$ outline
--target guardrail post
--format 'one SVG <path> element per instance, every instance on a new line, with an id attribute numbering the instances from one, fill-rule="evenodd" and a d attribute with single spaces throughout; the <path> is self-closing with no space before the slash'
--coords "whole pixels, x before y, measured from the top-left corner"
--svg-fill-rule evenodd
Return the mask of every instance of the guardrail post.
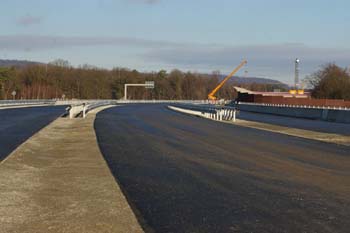
<path id="1" fill-rule="evenodd" d="M 227 111 L 227 120 L 230 120 L 231 115 L 230 117 L 231 113 L 231 110 L 229 108 Z"/>
<path id="2" fill-rule="evenodd" d="M 74 106 L 70 106 L 72 107 L 69 109 L 69 117 L 70 119 L 74 118 L 73 110 Z"/>
<path id="3" fill-rule="evenodd" d="M 86 107 L 87 109 L 85 102 L 83 105 L 83 118 L 87 117 L 86 116 Z"/>
<path id="4" fill-rule="evenodd" d="M 233 112 L 233 116 L 232 121 L 235 122 L 236 122 L 236 109 L 234 109 Z"/>

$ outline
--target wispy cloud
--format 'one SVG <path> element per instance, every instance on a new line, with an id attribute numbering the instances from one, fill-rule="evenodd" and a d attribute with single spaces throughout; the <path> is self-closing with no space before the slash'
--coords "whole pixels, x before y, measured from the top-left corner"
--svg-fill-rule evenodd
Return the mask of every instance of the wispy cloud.
<path id="1" fill-rule="evenodd" d="M 164 64 L 174 64 L 181 67 L 208 71 L 218 69 L 223 70 L 227 72 L 234 68 L 241 59 L 248 59 L 248 69 L 251 76 L 261 76 L 270 77 L 282 80 L 289 80 L 288 75 L 292 76 L 294 71 L 293 68 L 294 58 L 301 58 L 302 76 L 307 75 L 313 72 L 321 65 L 327 63 L 334 62 L 340 65 L 345 66 L 350 65 L 350 49 L 324 48 L 320 48 L 310 47 L 303 44 L 272 44 L 270 45 L 232 46 L 208 45 L 202 45 L 171 48 L 165 48 L 149 51 L 145 56 L 147 60 Z"/>
<path id="2" fill-rule="evenodd" d="M 126 0 L 129 2 L 136 3 L 147 4 L 151 5 L 155 4 L 160 3 L 161 0 Z"/>
<path id="3" fill-rule="evenodd" d="M 287 81 L 292 80 L 293 72 L 293 62 L 296 57 L 301 59 L 302 76 L 315 71 L 319 66 L 329 62 L 335 62 L 342 66 L 350 66 L 350 49 L 330 48 L 322 48 L 312 47 L 302 44 L 279 44 L 242 46 L 222 45 L 185 43 L 157 40 L 153 40 L 125 37 L 86 37 L 52 36 L 14 35 L 0 36 L 0 50 L 20 52 L 27 51 L 36 51 L 38 52 L 51 49 L 56 51 L 67 48 L 82 47 L 95 47 L 102 46 L 119 48 L 124 51 L 138 50 L 132 53 L 127 52 L 129 61 L 134 61 L 134 66 L 141 62 L 145 65 L 150 65 L 161 68 L 167 67 L 193 70 L 197 70 L 203 72 L 207 72 L 218 69 L 225 73 L 231 70 L 243 58 L 248 59 L 248 67 L 249 75 L 256 76 L 269 77 Z"/>
<path id="4" fill-rule="evenodd" d="M 182 46 L 182 44 L 173 42 L 163 41 L 159 41 L 143 39 L 124 37 L 75 37 L 53 36 L 20 35 L 15 35 L 1 36 L 0 34 L 0 49 L 13 50 L 37 50 L 50 49 L 65 48 L 76 47 L 99 46 L 124 46 L 148 48 L 152 49 L 167 48 L 167 47 L 172 48 Z"/>
<path id="5" fill-rule="evenodd" d="M 207 45 L 202 45 L 173 48 L 166 48 L 152 51 L 148 54 L 149 58 L 170 63 L 185 64 L 216 64 L 229 65 L 230 61 L 245 58 L 267 63 L 285 59 L 304 58 L 303 60 L 309 62 L 315 60 L 329 60 L 330 62 L 334 60 L 348 61 L 350 58 L 350 49 L 322 48 L 315 48 L 300 44 L 273 44 L 269 45 L 233 46 Z"/>
<path id="6" fill-rule="evenodd" d="M 16 20 L 16 24 L 22 26 L 28 26 L 32 25 L 39 24 L 42 22 L 42 18 L 40 17 L 28 15 L 21 17 Z"/>

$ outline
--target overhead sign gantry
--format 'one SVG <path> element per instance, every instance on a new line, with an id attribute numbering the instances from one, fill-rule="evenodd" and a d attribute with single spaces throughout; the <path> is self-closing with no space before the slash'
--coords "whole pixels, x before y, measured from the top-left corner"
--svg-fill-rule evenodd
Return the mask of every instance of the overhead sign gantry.
<path id="1" fill-rule="evenodd" d="M 155 81 L 147 81 L 143 84 L 125 84 L 124 87 L 124 100 L 127 100 L 127 88 L 130 87 L 145 87 L 147 89 L 153 89 L 155 85 L 154 82 Z"/>

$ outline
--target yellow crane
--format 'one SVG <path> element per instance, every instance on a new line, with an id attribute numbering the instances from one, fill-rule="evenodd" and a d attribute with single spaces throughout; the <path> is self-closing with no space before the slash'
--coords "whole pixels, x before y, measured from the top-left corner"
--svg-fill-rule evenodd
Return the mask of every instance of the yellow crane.
<path id="1" fill-rule="evenodd" d="M 247 64 L 247 60 L 243 60 L 240 64 L 240 65 L 235 68 L 226 78 L 221 81 L 219 85 L 214 88 L 208 95 L 208 99 L 211 100 L 216 100 L 217 98 L 216 99 L 215 95 L 229 79 L 238 71 L 245 65 Z"/>

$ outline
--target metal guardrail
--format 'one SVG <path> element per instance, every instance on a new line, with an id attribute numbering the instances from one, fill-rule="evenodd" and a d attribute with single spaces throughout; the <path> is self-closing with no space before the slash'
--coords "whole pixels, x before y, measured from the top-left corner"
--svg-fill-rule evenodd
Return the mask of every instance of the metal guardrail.
<path id="1" fill-rule="evenodd" d="M 49 99 L 45 99 L 45 100 L 40 99 L 38 100 L 0 100 L 0 107 L 18 106 L 25 105 L 54 105 L 56 102 L 56 100 Z"/>
<path id="2" fill-rule="evenodd" d="M 91 103 L 86 105 L 85 113 L 86 111 L 86 113 L 94 109 L 99 107 L 109 105 L 113 105 L 117 103 L 114 101 L 98 101 L 100 102 Z"/>
<path id="3" fill-rule="evenodd" d="M 55 105 L 75 105 L 88 104 L 92 104 L 97 102 L 106 101 L 114 101 L 112 100 L 106 100 L 94 99 L 90 99 L 88 100 L 57 100 L 55 103 Z"/>
<path id="4" fill-rule="evenodd" d="M 171 104 L 170 106 L 181 109 L 184 109 L 200 113 L 199 115 L 205 118 L 207 118 L 219 121 L 236 121 L 237 110 L 235 107 L 225 106 L 221 106 L 209 104 Z"/>
<path id="5" fill-rule="evenodd" d="M 93 109 L 98 107 L 107 105 L 126 104 L 162 104 L 160 103 L 167 104 L 179 103 L 186 104 L 205 104 L 209 102 L 206 100 L 66 100 L 62 101 L 62 100 L 56 102 L 56 105 L 70 105 L 70 106 L 67 110 L 67 116 L 68 114 L 70 119 L 71 118 L 81 117 L 85 118 L 87 113 Z"/>
<path id="6" fill-rule="evenodd" d="M 109 105 L 113 105 L 117 103 L 114 101 L 96 101 L 94 102 L 90 101 L 86 103 L 85 102 L 80 104 L 74 103 L 76 104 L 71 104 L 69 108 L 66 109 L 67 113 L 66 115 L 69 115 L 69 118 L 73 118 L 80 117 L 85 118 L 88 112 L 94 109 L 99 107 Z"/>
<path id="7" fill-rule="evenodd" d="M 259 106 L 276 107 L 295 108 L 315 109 L 323 109 L 328 110 L 326 109 L 333 110 L 339 110 L 350 111 L 350 108 L 344 107 L 326 106 L 321 106 L 303 105 L 297 105 L 279 104 L 260 103 L 242 102 L 238 102 L 238 104 L 232 104 L 234 105 L 238 105 L 238 109 L 239 107 L 239 105 L 244 105 Z"/>
<path id="8" fill-rule="evenodd" d="M 116 100 L 114 101 L 118 104 L 130 104 L 135 103 L 135 104 L 139 103 L 150 104 L 162 104 L 160 103 L 169 104 L 175 103 L 194 104 L 207 104 L 210 102 L 207 100 Z"/>
<path id="9" fill-rule="evenodd" d="M 170 103 L 180 103 L 199 104 L 206 104 L 210 102 L 207 100 L 125 100 L 101 99 L 92 99 L 90 100 L 62 100 L 56 101 L 56 105 L 66 105 L 81 104 L 86 103 L 84 104 L 92 103 L 108 101 L 113 104 L 158 104 L 165 103 L 163 104 Z"/>
<path id="10" fill-rule="evenodd" d="M 189 103 L 191 104 L 181 103 L 175 103 L 171 105 L 178 107 L 189 109 L 189 110 L 200 111 L 204 112 L 213 113 L 217 111 L 217 110 L 228 109 L 235 109 L 235 107 L 227 106 L 222 106 L 211 104 L 195 104 Z"/>
<path id="11" fill-rule="evenodd" d="M 34 100 L 0 100 L 0 107 L 22 106 L 39 105 L 67 105 L 72 106 L 85 104 L 92 107 L 107 104 L 154 104 L 178 103 L 201 104 L 206 104 L 209 102 L 206 100 L 110 100 L 91 99 L 89 100 L 68 100 L 46 99 L 36 99 Z"/>

